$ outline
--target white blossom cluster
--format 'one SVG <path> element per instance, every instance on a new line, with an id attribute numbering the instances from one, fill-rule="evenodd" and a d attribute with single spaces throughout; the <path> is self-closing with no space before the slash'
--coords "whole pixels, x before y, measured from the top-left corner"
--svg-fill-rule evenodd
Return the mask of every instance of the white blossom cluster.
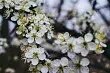
<path id="1" fill-rule="evenodd" d="M 15 8 L 17 10 L 23 10 L 29 12 L 30 10 L 29 9 L 32 5 L 33 7 L 37 6 L 37 0 L 22 0 L 24 1 L 20 0 L 0 0 L 0 9 L 4 8 L 2 7 L 9 8 Z"/>
<path id="2" fill-rule="evenodd" d="M 45 40 L 42 39 L 45 37 L 45 34 L 49 35 L 47 36 L 48 40 L 49 38 L 50 40 L 53 35 L 53 32 L 51 31 L 52 29 L 52 25 L 51 27 L 49 19 L 45 16 L 46 15 L 41 13 L 41 14 L 34 15 L 30 14 L 26 15 L 22 14 L 14 13 L 14 16 L 11 17 L 11 20 L 16 21 L 17 21 L 17 22 L 19 26 L 17 31 L 15 32 L 18 34 L 23 36 L 27 38 L 28 43 L 32 43 L 37 42 L 35 43 L 39 44 L 43 43 L 41 42 Z"/>
<path id="3" fill-rule="evenodd" d="M 60 59 L 51 60 L 49 59 L 45 59 L 46 62 L 42 64 L 38 64 L 37 66 L 33 65 L 33 64 L 31 65 L 29 70 L 30 70 L 36 73 L 41 73 L 39 72 L 46 73 L 89 73 L 89 68 L 87 66 L 89 65 L 90 61 L 86 58 L 82 58 L 82 59 L 78 57 L 75 53 L 71 52 L 68 52 L 68 57 L 70 58 L 64 57 L 63 57 Z M 35 64 L 37 63 L 33 63 Z"/>
<path id="4" fill-rule="evenodd" d="M 59 33 L 57 37 L 57 41 L 56 39 L 54 43 L 60 45 L 60 46 L 62 53 L 72 52 L 77 53 L 81 53 L 82 56 L 86 56 L 90 53 L 88 52 L 97 52 L 95 53 L 99 54 L 104 52 L 103 47 L 107 47 L 108 46 L 104 43 L 107 42 L 105 40 L 105 36 L 107 36 L 103 33 L 96 32 L 93 34 L 89 32 L 87 33 L 82 37 L 81 36 L 77 38 L 70 36 L 68 32 L 67 32 L 63 34 L 61 33 Z"/>
<path id="5" fill-rule="evenodd" d="M 92 19 L 90 14 L 79 15 L 77 16 L 76 14 L 76 20 L 78 20 L 75 24 L 80 31 L 81 36 L 77 37 L 72 36 L 69 32 L 62 33 L 58 33 L 54 31 L 54 27 L 53 27 L 49 18 L 40 10 L 40 6 L 39 5 L 43 2 L 45 2 L 45 0 L 0 0 L 0 9 L 4 8 L 16 10 L 11 12 L 12 13 L 11 20 L 17 22 L 18 27 L 16 33 L 21 37 L 19 37 L 22 41 L 20 42 L 22 42 L 21 46 L 20 46 L 23 52 L 23 59 L 27 60 L 25 61 L 31 64 L 29 70 L 33 72 L 31 73 L 89 73 L 89 69 L 88 66 L 90 63 L 90 62 L 86 57 L 90 55 L 88 54 L 94 54 L 92 53 L 99 54 L 100 54 L 104 52 L 104 51 L 103 47 L 107 47 L 106 42 L 107 31 L 105 25 L 96 25 L 98 24 L 93 21 L 95 19 Z M 58 50 L 63 54 L 66 54 L 66 57 L 65 55 L 62 57 L 52 57 L 48 56 L 50 55 L 45 47 L 42 47 L 42 43 L 47 42 L 47 38 L 48 40 L 52 40 L 54 41 L 50 44 L 53 46 L 59 46 Z M 84 27 L 84 29 L 81 28 Z M 54 49 L 53 47 L 52 49 Z M 84 32 L 86 33 L 83 33 Z"/>

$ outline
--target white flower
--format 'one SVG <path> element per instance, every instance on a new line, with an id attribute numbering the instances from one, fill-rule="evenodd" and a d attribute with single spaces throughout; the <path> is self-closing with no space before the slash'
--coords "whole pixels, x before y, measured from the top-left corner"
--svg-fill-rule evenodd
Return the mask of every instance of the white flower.
<path id="1" fill-rule="evenodd" d="M 97 44 L 97 48 L 95 52 L 98 54 L 100 54 L 104 52 L 103 47 L 107 47 L 108 46 L 104 43 L 107 42 L 105 40 L 105 36 L 107 36 L 103 33 L 97 33 L 99 32 L 95 33 L 95 43 Z"/>
<path id="2" fill-rule="evenodd" d="M 69 62 L 67 58 L 66 57 L 62 57 L 61 60 L 57 59 L 51 62 L 52 67 L 50 71 L 52 71 L 49 73 L 53 72 L 51 73 L 64 72 L 64 70 L 68 64 Z"/>
<path id="3" fill-rule="evenodd" d="M 58 44 L 65 44 L 67 39 L 69 39 L 69 33 L 67 32 L 63 33 L 65 34 L 60 33 L 58 34 L 57 39 L 56 41 L 55 39 L 55 43 Z"/>
<path id="4" fill-rule="evenodd" d="M 26 51 L 25 56 L 27 59 L 28 60 L 32 62 L 32 65 L 37 65 L 39 62 L 39 60 L 45 60 L 46 58 L 46 56 L 44 52 L 44 48 L 34 48 L 30 49 L 27 53 Z"/>
<path id="5" fill-rule="evenodd" d="M 75 73 L 89 73 L 89 68 L 87 67 L 89 64 L 90 63 L 88 59 L 86 58 L 79 59 L 81 58 L 78 57 L 74 57 L 76 58 L 72 59 L 73 63 L 69 63 L 71 64 L 69 65 L 71 69 L 72 68 L 73 69 Z"/>
<path id="6" fill-rule="evenodd" d="M 54 42 L 56 44 L 60 45 L 60 50 L 61 48 L 62 53 L 65 53 L 69 51 L 73 52 L 76 44 L 76 38 L 72 37 L 71 38 L 68 32 L 63 33 L 65 34 L 59 33 L 58 36 Z"/>
<path id="7" fill-rule="evenodd" d="M 81 53 L 82 56 L 86 56 L 89 52 L 90 51 L 95 51 L 97 47 L 97 44 L 93 42 L 92 43 L 93 37 L 94 36 L 90 33 L 86 33 L 88 34 L 85 34 L 84 39 L 83 37 L 79 37 L 77 40 L 77 43 L 75 47 L 74 52 L 79 53 Z"/>
<path id="8" fill-rule="evenodd" d="M 26 34 L 27 39 L 29 43 L 37 42 L 35 43 L 40 44 L 44 41 L 43 40 L 41 37 L 38 37 L 37 32 L 34 28 L 31 32 Z"/>
<path id="9" fill-rule="evenodd" d="M 96 37 L 95 42 L 95 43 L 99 44 L 103 47 L 107 47 L 108 46 L 104 43 L 105 41 L 105 37 L 106 35 L 102 33 L 95 33 L 95 39 Z"/>

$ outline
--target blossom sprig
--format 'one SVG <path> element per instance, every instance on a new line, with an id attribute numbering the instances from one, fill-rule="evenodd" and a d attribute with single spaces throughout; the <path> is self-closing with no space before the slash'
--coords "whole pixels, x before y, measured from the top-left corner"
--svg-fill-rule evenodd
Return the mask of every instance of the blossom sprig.
<path id="1" fill-rule="evenodd" d="M 62 34 L 64 33 L 60 33 L 58 34 L 56 39 L 54 43 L 60 45 L 60 46 L 62 53 L 72 52 L 77 53 L 81 53 L 82 56 L 87 56 L 89 53 L 95 51 L 93 52 L 99 53 L 99 52 L 101 53 L 105 50 L 102 50 L 103 47 L 107 47 L 105 43 L 105 35 L 102 33 L 97 33 L 93 34 L 89 32 L 84 35 L 84 36 L 85 37 L 81 36 L 77 38 L 76 38 L 72 36 L 70 36 L 70 35 L 67 31 L 66 33 Z"/>
<path id="2" fill-rule="evenodd" d="M 28 17 L 23 17 L 22 15 L 22 17 L 18 19 L 18 23 L 20 24 L 17 24 L 21 26 L 18 27 L 17 34 L 21 35 L 20 34 L 27 38 L 29 44 L 30 43 L 37 42 L 35 43 L 40 44 L 45 36 L 45 34 L 47 34 L 47 38 L 49 38 L 49 40 L 52 36 L 53 35 L 52 30 L 52 26 L 51 26 L 48 18 L 43 14 L 39 14 L 35 15 L 31 15 L 33 16 L 29 15 L 29 17 L 27 16 Z"/>
<path id="3" fill-rule="evenodd" d="M 68 55 L 69 58 L 65 57 L 63 57 L 60 59 L 53 59 L 55 60 L 46 59 L 46 62 L 42 64 L 44 65 L 40 64 L 36 65 L 38 66 L 32 65 L 31 64 L 30 69 L 31 71 L 41 73 L 39 72 L 44 73 L 78 73 L 76 72 L 83 73 L 89 73 L 89 68 L 87 66 L 89 65 L 90 61 L 86 58 L 82 58 L 78 57 L 75 53 L 75 55 L 71 52 L 69 52 Z"/>
<path id="4" fill-rule="evenodd" d="M 32 5 L 34 7 L 38 5 L 37 2 L 37 0 L 22 0 L 24 1 L 20 0 L 0 0 L 0 9 L 2 9 L 4 7 L 8 9 L 10 8 L 14 8 L 16 10 L 23 10 L 29 12 L 31 10 L 29 9 Z"/>

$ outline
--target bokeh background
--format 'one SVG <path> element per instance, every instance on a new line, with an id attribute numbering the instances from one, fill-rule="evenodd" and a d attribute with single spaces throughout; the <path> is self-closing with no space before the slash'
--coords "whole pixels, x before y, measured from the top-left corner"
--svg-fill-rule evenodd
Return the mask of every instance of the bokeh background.
<path id="1" fill-rule="evenodd" d="M 95 21 L 100 24 L 100 23 L 103 24 L 108 25 L 106 26 L 110 27 L 110 0 L 46 0 L 46 2 L 44 5 L 44 0 L 40 0 L 39 2 L 41 2 L 42 8 L 50 18 L 51 18 L 55 21 L 54 24 L 55 30 L 58 32 L 65 32 L 67 31 L 76 36 L 80 35 L 77 33 L 80 31 L 75 24 L 74 9 L 76 9 L 77 10 L 79 14 L 81 14 L 87 11 L 91 11 L 92 9 L 97 12 L 96 13 L 93 17 L 97 19 Z M 7 20 L 4 16 L 3 18 L 3 11 L 0 10 L 0 38 L 5 38 L 9 41 L 7 41 L 9 47 L 7 48 L 0 47 L 0 73 L 31 73 L 28 71 L 29 65 L 30 64 L 26 64 L 22 58 L 22 52 L 19 47 L 20 41 L 17 37 L 18 37 L 15 32 L 17 26 L 15 22 L 10 21 L 9 17 Z M 103 49 L 105 49 L 105 52 L 101 55 L 96 55 L 94 54 L 89 56 L 88 58 L 90 59 L 91 63 L 89 66 L 90 70 L 90 73 L 110 73 L 110 33 L 109 31 L 107 38 L 108 39 L 107 43 L 108 47 Z M 1 39 L 0 42 L 1 44 Z"/>

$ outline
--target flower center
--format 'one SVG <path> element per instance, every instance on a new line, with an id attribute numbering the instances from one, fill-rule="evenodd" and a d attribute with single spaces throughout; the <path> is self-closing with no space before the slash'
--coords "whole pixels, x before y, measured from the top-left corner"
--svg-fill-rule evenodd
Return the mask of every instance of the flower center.
<path id="1" fill-rule="evenodd" d="M 78 69 L 82 66 L 79 64 L 80 63 L 76 64 L 76 68 Z"/>
<path id="2" fill-rule="evenodd" d="M 82 45 L 85 47 L 87 47 L 87 42 L 83 42 Z"/>
<path id="3" fill-rule="evenodd" d="M 36 38 L 37 37 L 35 33 L 31 36 L 34 38 Z"/>
<path id="4" fill-rule="evenodd" d="M 36 26 L 35 29 L 38 31 L 41 29 L 40 26 Z"/>
<path id="5" fill-rule="evenodd" d="M 73 47 L 73 45 L 71 44 L 69 44 L 69 49 L 72 49 Z"/>
<path id="6" fill-rule="evenodd" d="M 37 57 L 38 55 L 37 51 L 36 53 L 35 51 L 33 54 L 33 57 Z"/>
<path id="7" fill-rule="evenodd" d="M 59 69 L 59 70 L 63 71 L 63 68 L 60 64 Z"/>

